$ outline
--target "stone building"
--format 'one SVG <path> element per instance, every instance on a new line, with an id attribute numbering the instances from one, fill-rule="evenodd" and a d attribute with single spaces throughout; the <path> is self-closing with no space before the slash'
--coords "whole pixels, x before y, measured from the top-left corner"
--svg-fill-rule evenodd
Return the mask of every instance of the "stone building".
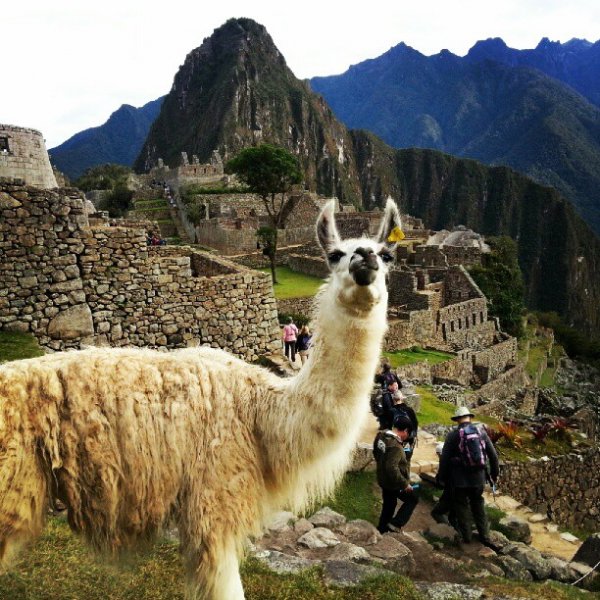
<path id="1" fill-rule="evenodd" d="M 42 188 L 57 188 L 57 182 L 51 166 L 43 137 L 39 131 L 22 127 L 0 124 L 0 177 L 22 179 L 26 184 Z"/>
<path id="2" fill-rule="evenodd" d="M 42 345 L 54 350 L 93 344 L 179 347 L 202 344 L 226 349 L 249 361 L 281 348 L 276 306 L 269 275 L 246 268 L 221 258 L 185 247 L 148 247 L 146 240 L 150 223 L 89 217 L 81 193 L 75 189 L 46 190 L 27 186 L 16 180 L 0 180 L 0 329 L 33 333 Z"/>

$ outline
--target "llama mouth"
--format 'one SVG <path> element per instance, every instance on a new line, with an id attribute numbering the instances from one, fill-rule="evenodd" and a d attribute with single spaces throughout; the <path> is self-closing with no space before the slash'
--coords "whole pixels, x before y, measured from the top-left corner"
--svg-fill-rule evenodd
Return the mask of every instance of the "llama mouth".
<path id="1" fill-rule="evenodd" d="M 350 271 L 354 280 L 357 285 L 362 286 L 367 286 L 372 284 L 375 280 L 377 276 L 377 268 L 375 268 L 363 263 L 355 269 L 350 268 Z"/>

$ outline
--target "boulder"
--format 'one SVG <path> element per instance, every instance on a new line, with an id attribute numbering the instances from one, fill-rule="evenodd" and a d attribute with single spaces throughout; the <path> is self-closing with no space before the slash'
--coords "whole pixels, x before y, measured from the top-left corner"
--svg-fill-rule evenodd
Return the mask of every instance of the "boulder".
<path id="1" fill-rule="evenodd" d="M 510 515 L 500 520 L 499 525 L 505 530 L 507 537 L 513 540 L 526 543 L 531 543 L 531 532 L 529 524 L 525 520 L 513 515 Z"/>
<path id="2" fill-rule="evenodd" d="M 547 579 L 551 573 L 551 566 L 546 559 L 542 556 L 540 552 L 533 548 L 529 547 L 516 547 L 509 555 L 519 561 L 532 575 L 534 579 L 539 580 Z"/>
<path id="3" fill-rule="evenodd" d="M 330 547 L 339 544 L 340 541 L 331 530 L 323 527 L 316 527 L 298 538 L 297 543 L 310 549 Z"/>
<path id="4" fill-rule="evenodd" d="M 370 522 L 360 519 L 356 519 L 343 524 L 335 529 L 342 534 L 352 543 L 366 546 L 374 544 L 381 540 L 382 536 L 376 528 Z"/>
<path id="5" fill-rule="evenodd" d="M 343 560 L 328 560 L 323 564 L 323 568 L 325 581 L 343 587 L 355 585 L 361 583 L 364 579 L 373 577 L 381 574 L 382 570 L 372 566 L 357 564 L 351 561 Z"/>
<path id="6" fill-rule="evenodd" d="M 557 557 L 552 557 L 547 559 L 547 562 L 551 570 L 549 577 L 554 580 L 565 583 L 571 582 L 575 579 L 573 576 L 573 572 L 570 568 L 567 562 Z"/>
<path id="7" fill-rule="evenodd" d="M 332 510 L 328 507 L 324 507 L 318 511 L 308 519 L 315 527 L 323 527 L 332 529 L 341 525 L 346 522 L 346 517 Z"/>
<path id="8" fill-rule="evenodd" d="M 275 551 L 266 550 L 255 553 L 255 557 L 268 566 L 272 570 L 278 573 L 296 573 L 314 566 L 319 563 L 318 561 L 292 556 Z"/>
<path id="9" fill-rule="evenodd" d="M 387 568 L 399 574 L 407 575 L 413 572 L 415 567 L 415 563 L 413 555 L 410 549 L 392 536 L 388 534 L 384 534 L 381 540 L 375 544 L 367 547 L 367 550 L 372 557 L 382 560 Z"/>
<path id="10" fill-rule="evenodd" d="M 346 542 L 342 542 L 335 546 L 327 558 L 327 560 L 340 561 L 367 562 L 371 559 L 369 554 L 363 547 Z"/>
<path id="11" fill-rule="evenodd" d="M 483 589 L 460 584 L 441 582 L 432 583 L 416 582 L 415 587 L 429 600 L 454 600 L 458 598 L 462 600 L 478 600 L 486 597 Z"/>
<path id="12" fill-rule="evenodd" d="M 495 530 L 491 530 L 488 536 L 490 541 L 496 550 L 499 551 L 506 546 L 511 543 L 509 539 L 502 533 Z"/>
<path id="13" fill-rule="evenodd" d="M 373 454 L 373 449 L 372 444 L 369 444 L 360 442 L 356 444 L 352 457 L 351 463 L 348 470 L 352 472 L 368 470 L 375 470 L 376 465 Z"/>
<path id="14" fill-rule="evenodd" d="M 314 528 L 314 525 L 305 518 L 301 518 L 296 521 L 293 526 L 294 531 L 300 536 L 301 536 Z"/>
<path id="15" fill-rule="evenodd" d="M 273 515 L 267 525 L 267 529 L 275 533 L 291 529 L 290 524 L 296 520 L 296 516 L 292 513 L 287 511 L 281 511 Z"/>
<path id="16" fill-rule="evenodd" d="M 507 579 L 523 581 L 531 581 L 533 578 L 530 572 L 517 560 L 509 556 L 497 556 L 494 560 L 497 565 L 504 571 L 505 576 Z"/>
<path id="17" fill-rule="evenodd" d="M 600 560 L 600 533 L 595 533 L 587 538 L 575 554 L 572 560 L 575 562 L 583 563 L 591 567 L 595 566 Z"/>
<path id="18" fill-rule="evenodd" d="M 52 339 L 61 340 L 71 340 L 83 337 L 94 335 L 93 321 L 91 311 L 87 304 L 80 304 L 60 311 L 50 322 L 48 326 L 48 334 Z"/>

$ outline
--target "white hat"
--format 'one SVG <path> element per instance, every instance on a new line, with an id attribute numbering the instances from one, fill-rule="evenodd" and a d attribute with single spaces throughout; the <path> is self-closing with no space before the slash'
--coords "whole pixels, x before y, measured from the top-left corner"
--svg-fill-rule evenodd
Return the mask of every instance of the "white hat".
<path id="1" fill-rule="evenodd" d="M 462 406 L 456 409 L 454 416 L 451 417 L 451 420 L 455 421 L 465 416 L 474 417 L 474 415 L 466 406 Z"/>

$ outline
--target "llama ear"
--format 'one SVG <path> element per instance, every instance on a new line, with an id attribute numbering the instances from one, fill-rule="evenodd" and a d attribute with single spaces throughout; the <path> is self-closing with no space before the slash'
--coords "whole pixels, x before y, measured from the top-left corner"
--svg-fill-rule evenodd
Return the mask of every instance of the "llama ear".
<path id="1" fill-rule="evenodd" d="M 392 198 L 388 197 L 386 204 L 382 221 L 377 237 L 377 241 L 383 244 L 394 245 L 405 237 L 401 229 L 401 218 L 396 204 Z"/>
<path id="2" fill-rule="evenodd" d="M 317 220 L 316 228 L 318 241 L 326 254 L 335 246 L 341 242 L 340 237 L 335 224 L 334 212 L 335 210 L 335 200 L 330 200 L 323 208 Z"/>

